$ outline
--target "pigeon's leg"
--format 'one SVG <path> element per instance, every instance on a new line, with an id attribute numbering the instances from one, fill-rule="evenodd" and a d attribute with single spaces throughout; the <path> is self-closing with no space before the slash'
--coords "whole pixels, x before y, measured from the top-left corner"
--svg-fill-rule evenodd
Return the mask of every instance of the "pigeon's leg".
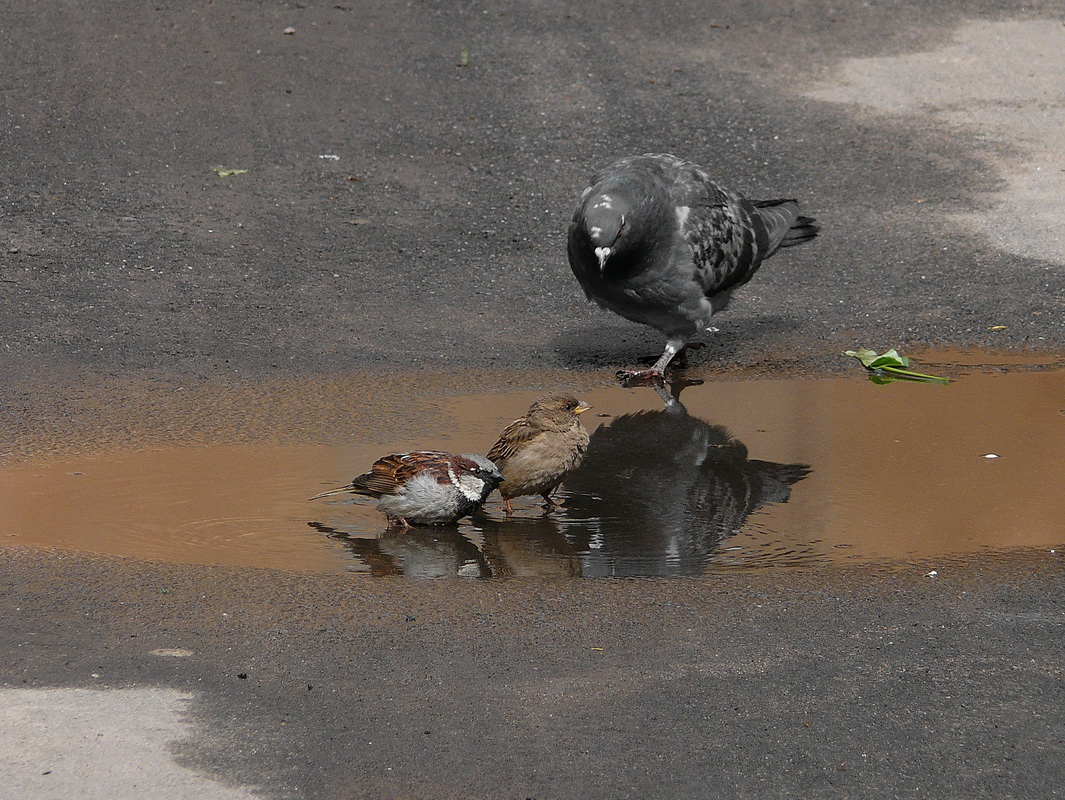
<path id="1" fill-rule="evenodd" d="M 665 382 L 665 373 L 668 366 L 676 354 L 687 344 L 683 338 L 677 338 L 668 340 L 663 353 L 656 363 L 648 370 L 623 370 L 615 374 L 623 386 L 658 385 Z"/>
<path id="2" fill-rule="evenodd" d="M 505 512 L 507 516 L 511 516 L 513 513 L 513 509 L 512 504 L 510 498 L 504 498 L 504 506 Z"/>

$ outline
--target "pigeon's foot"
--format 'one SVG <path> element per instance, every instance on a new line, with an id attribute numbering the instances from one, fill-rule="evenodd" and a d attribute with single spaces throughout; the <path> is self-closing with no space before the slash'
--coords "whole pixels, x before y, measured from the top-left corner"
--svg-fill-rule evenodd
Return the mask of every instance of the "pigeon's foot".
<path id="1" fill-rule="evenodd" d="M 616 373 L 616 378 L 622 386 L 628 388 L 639 386 L 659 387 L 666 385 L 666 378 L 663 372 L 654 368 L 642 370 L 621 370 Z"/>

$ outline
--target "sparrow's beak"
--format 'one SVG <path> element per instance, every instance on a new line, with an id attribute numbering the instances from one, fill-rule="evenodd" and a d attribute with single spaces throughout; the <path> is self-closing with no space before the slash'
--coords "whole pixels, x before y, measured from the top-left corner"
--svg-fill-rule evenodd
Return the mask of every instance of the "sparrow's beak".
<path id="1" fill-rule="evenodd" d="M 574 413 L 579 415 L 593 407 L 583 402 L 580 402 L 578 406 L 574 409 Z"/>
<path id="2" fill-rule="evenodd" d="M 604 271 L 607 258 L 610 256 L 612 251 L 610 247 L 596 247 L 594 251 L 598 259 L 599 263 L 600 272 Z"/>

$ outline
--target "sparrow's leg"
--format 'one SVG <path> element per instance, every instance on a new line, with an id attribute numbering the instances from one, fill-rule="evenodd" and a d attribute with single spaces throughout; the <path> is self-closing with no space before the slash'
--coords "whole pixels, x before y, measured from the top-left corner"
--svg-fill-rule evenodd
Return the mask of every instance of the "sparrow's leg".
<path id="1" fill-rule="evenodd" d="M 673 338 L 668 341 L 663 353 L 656 363 L 648 370 L 623 370 L 618 372 L 616 376 L 623 386 L 659 385 L 664 383 L 666 370 L 673 358 L 686 344 L 685 338 Z"/>

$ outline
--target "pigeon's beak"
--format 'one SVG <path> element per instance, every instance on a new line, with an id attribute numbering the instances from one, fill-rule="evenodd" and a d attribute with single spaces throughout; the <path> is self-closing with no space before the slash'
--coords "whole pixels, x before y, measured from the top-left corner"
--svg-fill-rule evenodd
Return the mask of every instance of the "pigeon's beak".
<path id="1" fill-rule="evenodd" d="M 574 413 L 579 415 L 593 407 L 583 402 L 580 402 L 576 408 L 574 409 Z"/>
<path id="2" fill-rule="evenodd" d="M 610 247 L 596 247 L 594 251 L 598 259 L 599 263 L 600 272 L 604 271 L 607 258 L 610 256 L 612 251 Z"/>

